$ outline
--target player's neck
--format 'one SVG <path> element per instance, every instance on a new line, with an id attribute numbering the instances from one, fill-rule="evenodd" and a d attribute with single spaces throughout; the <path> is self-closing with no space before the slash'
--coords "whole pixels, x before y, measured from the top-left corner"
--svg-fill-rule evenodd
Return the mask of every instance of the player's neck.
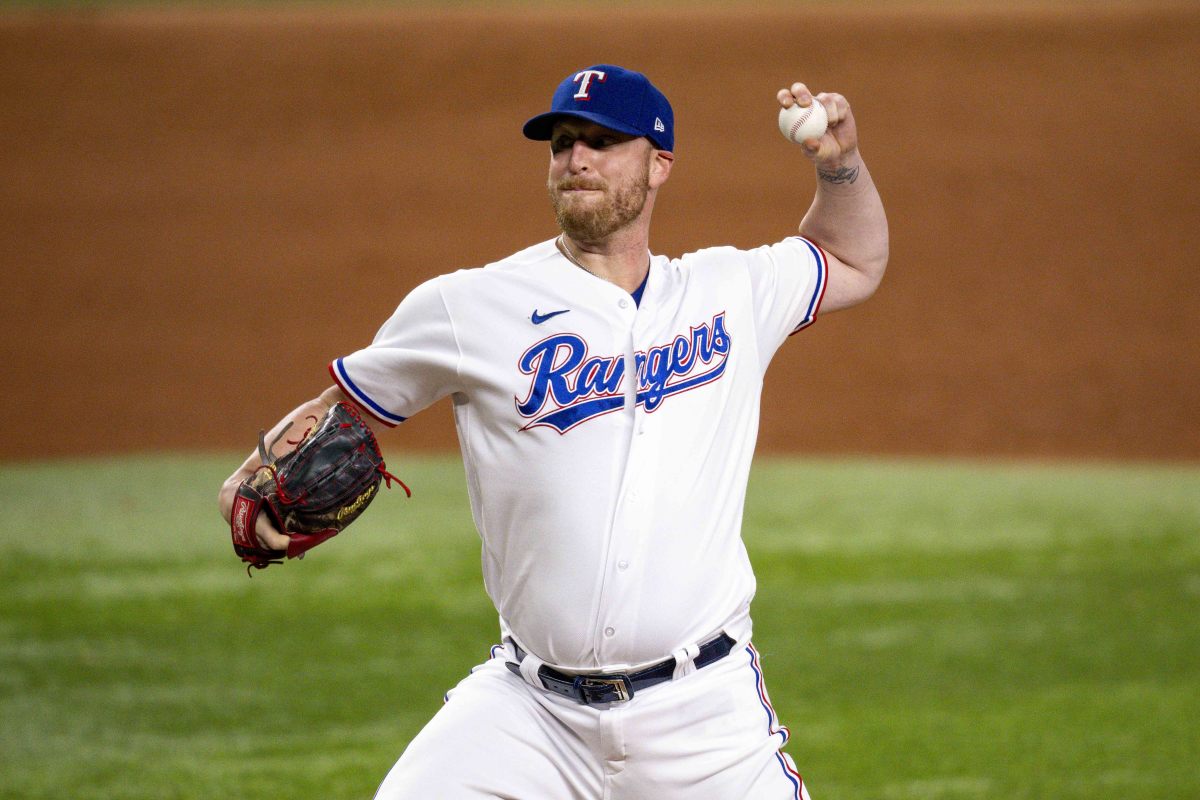
<path id="1" fill-rule="evenodd" d="M 560 246 L 568 260 L 578 267 L 631 293 L 635 291 L 644 281 L 649 266 L 648 229 L 620 231 L 601 241 L 578 241 L 564 232 L 559 240 Z"/>

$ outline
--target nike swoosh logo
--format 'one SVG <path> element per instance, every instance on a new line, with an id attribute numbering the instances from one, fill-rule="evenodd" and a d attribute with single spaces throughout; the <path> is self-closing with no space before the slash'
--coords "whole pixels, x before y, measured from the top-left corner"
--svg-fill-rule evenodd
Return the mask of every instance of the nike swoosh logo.
<path id="1" fill-rule="evenodd" d="M 531 319 L 534 325 L 539 325 L 556 316 L 567 313 L 571 310 L 569 309 L 550 312 L 544 315 L 537 313 L 539 312 L 535 309 L 532 314 Z"/>

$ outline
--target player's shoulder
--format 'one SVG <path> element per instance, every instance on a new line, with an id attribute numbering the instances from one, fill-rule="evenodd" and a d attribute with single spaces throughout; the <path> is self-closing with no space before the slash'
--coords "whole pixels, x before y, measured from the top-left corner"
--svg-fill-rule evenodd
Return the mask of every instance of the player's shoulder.
<path id="1" fill-rule="evenodd" d="M 744 264 L 748 256 L 748 251 L 729 245 L 716 245 L 685 253 L 678 257 L 664 258 L 661 264 L 662 268 L 680 276 L 689 276 L 725 273 L 737 269 Z"/>
<path id="2" fill-rule="evenodd" d="M 483 270 L 502 271 L 519 269 L 542 264 L 558 257 L 558 251 L 554 239 L 549 239 L 525 248 L 503 259 L 483 266 Z"/>
<path id="3" fill-rule="evenodd" d="M 442 289 L 453 291 L 469 291 L 488 288 L 493 288 L 499 284 L 526 277 L 532 271 L 554 259 L 557 252 L 552 239 L 531 246 L 498 260 L 474 267 L 461 269 L 438 277 Z"/>
<path id="4" fill-rule="evenodd" d="M 757 261 L 802 256 L 815 255 L 819 253 L 819 248 L 809 240 L 799 235 L 791 235 L 779 241 L 748 248 L 741 248 L 730 245 L 721 245 L 704 248 L 671 260 L 671 265 L 675 268 L 685 270 L 720 270 L 752 265 Z"/>
<path id="5" fill-rule="evenodd" d="M 740 259 L 745 251 L 731 245 L 715 245 L 684 254 L 676 259 L 671 260 L 685 267 L 703 266 Z"/>
<path id="6" fill-rule="evenodd" d="M 652 255 L 649 293 L 662 297 L 676 296 L 683 297 L 696 293 L 727 292 L 744 280 L 745 270 L 740 264 L 741 252 L 737 248 L 728 246 L 714 246 L 676 256 Z"/>
<path id="7" fill-rule="evenodd" d="M 766 243 L 748 248 L 743 248 L 730 245 L 720 245 L 708 247 L 683 255 L 680 260 L 686 260 L 702 263 L 707 263 L 715 261 L 743 259 L 767 252 L 778 250 L 803 250 L 814 246 L 809 239 L 799 235 L 789 235 L 778 241 Z"/>

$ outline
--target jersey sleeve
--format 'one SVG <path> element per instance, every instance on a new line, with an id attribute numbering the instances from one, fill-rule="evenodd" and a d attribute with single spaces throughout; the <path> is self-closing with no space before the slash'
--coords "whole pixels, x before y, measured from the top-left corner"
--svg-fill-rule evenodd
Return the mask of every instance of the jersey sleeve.
<path id="1" fill-rule="evenodd" d="M 768 355 L 773 354 L 787 337 L 804 329 L 815 321 L 827 285 L 828 269 L 826 256 L 819 246 L 804 237 L 794 236 L 775 244 L 757 248 L 746 252 L 760 351 Z"/>
<path id="2" fill-rule="evenodd" d="M 439 279 L 435 278 L 419 286 L 408 295 L 379 330 L 369 346 L 330 363 L 329 370 L 334 380 L 345 393 L 385 425 L 394 426 L 441 398 L 458 391 L 459 351 L 453 325 L 440 292 Z"/>

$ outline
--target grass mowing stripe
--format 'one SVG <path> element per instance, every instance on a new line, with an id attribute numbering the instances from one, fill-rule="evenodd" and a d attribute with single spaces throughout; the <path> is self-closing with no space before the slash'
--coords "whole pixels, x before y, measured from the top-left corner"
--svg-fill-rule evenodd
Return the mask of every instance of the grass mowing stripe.
<path id="1" fill-rule="evenodd" d="M 1081 798 L 1117 794 L 1127 799 L 1200 797 L 1200 700 L 1200 470 L 1186 467 L 1040 466 L 763 459 L 753 471 L 744 532 L 759 579 L 755 632 L 773 701 L 793 735 L 789 747 L 817 798 Z M 483 657 L 496 634 L 495 615 L 481 587 L 478 538 L 471 523 L 461 465 L 453 457 L 416 459 L 404 476 L 417 492 L 412 500 L 388 493 L 350 531 L 306 558 L 246 579 L 214 508 L 215 488 L 240 458 L 179 456 L 0 466 L 0 499 L 11 521 L 0 532 L 0 757 L 4 798 L 344 798 L 369 796 L 404 744 L 440 706 L 442 694 Z"/>

